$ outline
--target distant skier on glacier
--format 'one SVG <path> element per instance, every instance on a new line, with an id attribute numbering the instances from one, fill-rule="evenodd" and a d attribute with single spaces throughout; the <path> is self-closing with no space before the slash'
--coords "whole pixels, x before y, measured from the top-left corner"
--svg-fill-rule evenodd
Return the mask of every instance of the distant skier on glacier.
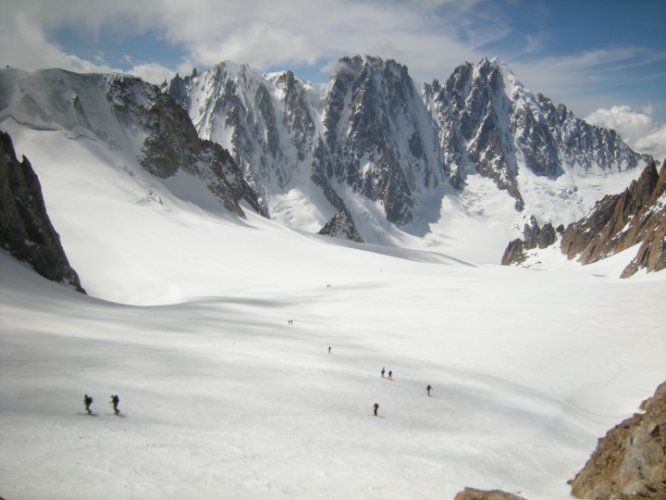
<path id="1" fill-rule="evenodd" d="M 385 376 L 385 367 L 383 367 L 381 371 L 381 377 L 384 378 Z"/>
<path id="2" fill-rule="evenodd" d="M 114 410 L 114 414 L 117 415 L 120 413 L 118 408 L 119 400 L 119 396 L 114 394 L 115 395 L 112 395 L 110 400 L 110 404 L 112 404 Z"/>
<path id="3" fill-rule="evenodd" d="M 378 416 L 379 403 L 374 403 L 373 408 L 373 410 L 374 416 Z"/>
<path id="4" fill-rule="evenodd" d="M 85 409 L 88 415 L 92 415 L 92 411 L 90 407 L 93 402 L 93 398 L 85 393 L 83 401 L 84 403 Z"/>
<path id="5" fill-rule="evenodd" d="M 427 385 L 426 389 L 428 397 L 429 396 L 431 396 L 432 385 L 431 387 L 431 385 Z"/>

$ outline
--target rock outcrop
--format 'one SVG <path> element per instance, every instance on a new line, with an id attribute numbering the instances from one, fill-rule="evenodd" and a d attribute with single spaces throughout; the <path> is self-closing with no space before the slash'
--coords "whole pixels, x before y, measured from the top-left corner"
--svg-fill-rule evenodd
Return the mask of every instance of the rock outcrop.
<path id="1" fill-rule="evenodd" d="M 539 226 L 535 218 L 533 216 L 530 221 L 530 225 L 525 224 L 524 233 L 524 239 L 516 239 L 509 243 L 505 251 L 501 261 L 501 265 L 507 265 L 518 264 L 524 261 L 527 256 L 525 252 L 532 249 L 537 248 L 543 249 L 555 243 L 557 236 L 556 230 L 551 223 L 547 223 L 542 227 Z M 562 233 L 564 228 L 561 226 L 557 228 L 557 232 Z"/>
<path id="2" fill-rule="evenodd" d="M 657 388 L 654 396 L 643 402 L 640 407 L 645 413 L 633 415 L 609 431 L 604 438 L 600 439 L 596 449 L 582 470 L 570 482 L 573 496 L 592 500 L 624 499 L 666 499 L 666 381 Z"/>
<path id="3" fill-rule="evenodd" d="M 84 294 L 78 275 L 70 265 L 61 244 L 59 236 L 52 225 L 48 216 L 42 194 L 40 182 L 29 161 L 25 157 L 19 162 L 16 156 L 11 137 L 4 132 L 0 132 L 0 246 L 16 258 L 31 265 L 37 273 L 50 280 L 67 285 Z"/>
<path id="4" fill-rule="evenodd" d="M 325 225 L 319 232 L 318 234 L 341 238 L 360 243 L 363 243 L 363 239 L 353 222 L 351 216 L 347 210 L 339 210 Z"/>
<path id="5" fill-rule="evenodd" d="M 590 264 L 639 244 L 641 245 L 635 257 L 622 273 L 620 277 L 627 278 L 643 268 L 648 272 L 659 271 L 666 268 L 666 160 L 658 172 L 654 161 L 651 161 L 636 180 L 621 194 L 607 196 L 597 203 L 588 216 L 571 224 L 565 229 L 558 227 L 557 232 L 548 224 L 541 228 L 533 230 L 526 226 L 524 239 L 518 239 L 509 243 L 502 258 L 502 264 L 506 265 L 522 263 L 526 258 L 526 251 L 535 248 L 544 248 L 556 243 L 558 231 L 561 235 L 560 249 L 570 260 L 575 258 L 583 264 Z"/>
<path id="6" fill-rule="evenodd" d="M 666 251 L 663 240 L 666 233 L 666 200 L 664 196 L 666 189 L 666 161 L 661 168 L 661 172 L 657 171 L 656 164 L 652 161 L 643 171 L 640 178 L 635 180 L 622 194 L 604 197 L 595 207 L 589 216 L 568 226 L 564 232 L 561 242 L 561 250 L 570 259 L 577 258 L 582 264 L 588 264 L 615 254 L 639 243 L 644 245 L 634 261 L 623 272 L 622 277 L 630 276 L 640 268 L 644 268 L 649 272 L 666 268 Z"/>
<path id="7" fill-rule="evenodd" d="M 454 500 L 525 500 L 524 498 L 517 495 L 499 490 L 483 490 L 467 487 L 462 492 L 457 493 Z"/>

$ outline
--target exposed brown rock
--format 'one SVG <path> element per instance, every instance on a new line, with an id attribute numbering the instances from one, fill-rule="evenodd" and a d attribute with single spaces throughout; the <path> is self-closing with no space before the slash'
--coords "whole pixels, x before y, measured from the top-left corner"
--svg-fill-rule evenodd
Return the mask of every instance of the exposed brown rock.
<path id="1" fill-rule="evenodd" d="M 582 264 L 589 264 L 610 256 L 636 245 L 641 244 L 636 256 L 620 275 L 624 278 L 631 276 L 641 269 L 645 269 L 649 272 L 666 269 L 666 160 L 658 173 L 655 163 L 651 161 L 636 180 L 621 194 L 607 196 L 597 203 L 588 216 L 571 224 L 564 231 L 558 226 L 557 233 L 562 234 L 560 245 L 561 251 L 570 259 L 577 258 Z M 526 250 L 536 248 L 544 248 L 556 241 L 556 231 L 548 223 L 542 228 L 538 228 L 533 220 L 532 227 L 526 225 L 524 240 L 515 240 L 509 243 L 502 258 L 502 265 L 519 264 L 526 259 Z"/>
<path id="2" fill-rule="evenodd" d="M 626 278 L 643 266 L 649 271 L 662 270 L 666 265 L 663 241 L 666 213 L 666 208 L 657 203 L 666 188 L 666 161 L 658 174 L 654 161 L 649 163 L 640 176 L 621 194 L 604 197 L 595 207 L 589 216 L 568 226 L 564 232 L 561 242 L 561 250 L 571 259 L 577 257 L 580 262 L 588 264 L 617 253 L 642 242 L 643 246 L 633 263 L 621 274 Z"/>
<path id="3" fill-rule="evenodd" d="M 510 242 L 507 247 L 502 257 L 501 264 L 504 265 L 509 265 L 522 263 L 526 259 L 525 248 L 525 244 L 522 240 L 518 238 Z"/>
<path id="4" fill-rule="evenodd" d="M 537 248 L 543 249 L 555 243 L 557 237 L 556 232 L 551 223 L 546 223 L 543 227 L 539 227 L 536 219 L 532 217 L 529 225 L 526 224 L 524 230 L 524 240 L 517 239 L 510 242 L 505 251 L 501 261 L 502 265 L 518 264 L 524 261 L 526 257 L 525 251 Z"/>
<path id="5" fill-rule="evenodd" d="M 666 499 L 666 381 L 657 388 L 654 396 L 643 402 L 640 408 L 646 413 L 633 415 L 609 431 L 604 438 L 600 439 L 597 447 L 584 467 L 569 483 L 572 487 L 572 493 L 575 497 L 596 500 L 616 499 L 620 500 L 640 498 L 645 499 Z"/>
<path id="6" fill-rule="evenodd" d="M 454 500 L 525 500 L 524 498 L 511 493 L 509 493 L 499 490 L 482 490 L 466 487 L 463 491 L 457 493 Z"/>

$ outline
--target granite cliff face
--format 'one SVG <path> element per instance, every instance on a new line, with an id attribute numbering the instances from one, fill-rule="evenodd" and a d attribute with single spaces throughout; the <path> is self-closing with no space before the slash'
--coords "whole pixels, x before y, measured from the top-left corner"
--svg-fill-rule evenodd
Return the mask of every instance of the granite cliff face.
<path id="1" fill-rule="evenodd" d="M 621 277 L 629 277 L 644 268 L 647 272 L 658 271 L 666 268 L 666 245 L 664 241 L 666 234 L 666 161 L 658 172 L 653 160 L 622 194 L 606 196 L 598 202 L 590 214 L 584 218 L 568 225 L 566 229 L 558 228 L 561 234 L 560 245 L 561 251 L 570 259 L 576 259 L 584 264 L 592 263 L 627 249 L 637 244 L 641 245 L 636 256 L 623 272 Z M 524 239 L 512 241 L 507 248 L 502 259 L 502 265 L 516 264 L 526 260 L 526 250 L 545 247 L 556 243 L 555 231 L 546 225 Z"/>
<path id="2" fill-rule="evenodd" d="M 635 181 L 621 194 L 603 198 L 588 217 L 568 226 L 564 232 L 561 242 L 561 249 L 570 259 L 575 258 L 586 265 L 624 250 L 639 243 L 644 244 L 635 260 L 623 273 L 623 278 L 632 275 L 640 268 L 644 268 L 648 271 L 658 271 L 666 267 L 666 249 L 663 242 L 666 231 L 666 161 L 662 166 L 659 174 L 653 161 L 644 170 L 639 179 Z"/>
<path id="3" fill-rule="evenodd" d="M 515 200 L 515 209 L 533 215 L 529 200 L 535 198 L 518 179 L 522 172 L 548 179 L 617 172 L 642 166 L 649 158 L 631 151 L 614 132 L 589 125 L 572 114 L 564 105 L 556 106 L 541 94 L 530 93 L 501 61 L 484 59 L 477 64 L 466 63 L 456 68 L 446 82 L 418 85 L 412 80 L 406 67 L 395 61 L 366 56 L 342 57 L 333 69 L 328 85 L 315 85 L 299 80 L 290 71 L 261 76 L 245 65 L 223 62 L 207 71 L 184 77 L 178 76 L 164 89 L 187 110 L 200 137 L 220 143 L 228 149 L 271 212 L 282 206 L 292 189 L 304 193 L 327 221 L 338 211 L 346 211 L 362 234 L 362 207 L 379 206 L 386 221 L 419 236 L 428 231 L 427 224 L 447 215 L 439 213 L 442 197 L 465 194 L 470 174 L 491 179 L 498 190 L 505 191 Z M 553 193 L 552 206 L 558 205 L 560 195 L 577 196 L 575 186 Z M 545 222 L 556 210 L 538 216 Z"/>
<path id="4" fill-rule="evenodd" d="M 323 172 L 326 178 L 347 186 L 368 199 L 382 202 L 387 220 L 399 226 L 411 222 L 419 193 L 436 189 L 445 179 L 442 155 L 435 146 L 435 129 L 421 97 L 405 66 L 391 60 L 357 57 L 340 59 L 333 74 L 325 102 L 323 118 L 324 136 L 315 153 L 314 169 Z"/>
<path id="5" fill-rule="evenodd" d="M 70 265 L 61 244 L 59 236 L 50 222 L 43 199 L 40 182 L 27 158 L 23 157 L 22 162 L 17 159 L 11 138 L 8 134 L 0 132 L 0 246 L 16 258 L 31 265 L 37 273 L 52 281 L 65 284 L 80 292 L 85 293 L 77 274 Z"/>
<path id="6" fill-rule="evenodd" d="M 563 105 L 555 107 L 552 101 L 540 94 L 533 94 L 522 85 L 508 67 L 499 61 L 484 59 L 476 66 L 469 63 L 457 67 L 443 86 L 437 81 L 424 87 L 424 97 L 437 125 L 440 148 L 445 154 L 447 169 L 454 185 L 461 186 L 467 174 L 476 172 L 493 179 L 499 188 L 507 191 L 515 198 L 518 211 L 524 209 L 524 199 L 516 179 L 522 165 L 538 176 L 553 178 L 572 170 L 609 172 L 638 166 L 649 158 L 633 152 L 615 132 L 592 126 L 577 118 Z"/>
<path id="7" fill-rule="evenodd" d="M 597 447 L 584 467 L 570 483 L 573 497 L 593 500 L 603 500 L 612 499 L 625 500 L 638 498 L 645 499 L 666 499 L 666 381 L 656 389 L 654 396 L 643 402 L 640 407 L 643 413 L 638 413 L 620 423 L 599 440 Z"/>

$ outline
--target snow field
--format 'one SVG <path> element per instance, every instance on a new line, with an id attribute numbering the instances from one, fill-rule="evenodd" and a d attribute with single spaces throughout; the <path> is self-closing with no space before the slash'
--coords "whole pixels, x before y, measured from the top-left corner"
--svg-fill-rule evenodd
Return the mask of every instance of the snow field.
<path id="1" fill-rule="evenodd" d="M 362 498 L 366 499 L 451 498 L 465 486 L 506 489 L 533 499 L 568 498 L 567 480 L 582 466 L 602 434 L 634 411 L 664 378 L 666 282 L 661 274 L 616 279 L 633 254 L 582 268 L 545 254 L 533 270 L 469 264 L 439 253 L 349 243 L 297 232 L 249 213 L 244 221 L 228 215 L 184 177 L 163 181 L 147 176 L 128 159 L 101 149 L 95 141 L 73 141 L 56 132 L 29 131 L 7 122 L 18 153 L 28 156 L 40 177 L 49 214 L 89 297 L 44 280 L 0 252 L 0 495 L 8 499 L 167 498 Z M 456 248 L 479 254 L 478 241 L 457 233 Z M 96 417 L 83 416 L 83 393 L 93 394 Z M 114 416 L 108 399 L 118 393 L 124 418 Z M 382 366 L 394 371 L 393 383 L 379 377 Z M 462 206 L 452 227 L 464 228 Z M 379 417 L 372 416 L 372 403 L 380 403 Z M 426 384 L 434 386 L 433 397 L 426 397 Z M 501 206 L 506 200 L 487 200 Z"/>
<path id="2" fill-rule="evenodd" d="M 32 275 L 3 255 L 2 266 L 10 278 L 2 284 L 2 388 L 0 396 L 0 430 L 4 449 L 11 451 L 0 461 L 3 495 L 9 498 L 86 498 L 109 495 L 130 498 L 170 498 L 187 495 L 222 498 L 450 498 L 465 485 L 521 491 L 529 498 L 567 498 L 566 480 L 583 464 L 599 435 L 626 414 L 630 414 L 663 376 L 663 313 L 657 308 L 664 298 L 663 281 L 620 283 L 573 274 L 549 277 L 553 287 L 543 289 L 541 279 L 547 274 L 514 269 L 480 269 L 398 261 L 397 270 L 385 265 L 375 281 L 336 283 L 316 289 L 286 288 L 279 296 L 257 289 L 243 296 L 196 299 L 185 303 L 152 307 L 123 306 L 79 296 Z M 95 397 L 96 418 L 83 416 L 81 397 L 86 391 Z M 107 399 L 118 392 L 126 419 L 114 417 Z M 382 365 L 395 372 L 392 383 L 378 376 Z M 373 402 L 380 403 L 380 419 L 371 415 Z M 428 382 L 434 386 L 433 397 L 425 396 Z"/>

